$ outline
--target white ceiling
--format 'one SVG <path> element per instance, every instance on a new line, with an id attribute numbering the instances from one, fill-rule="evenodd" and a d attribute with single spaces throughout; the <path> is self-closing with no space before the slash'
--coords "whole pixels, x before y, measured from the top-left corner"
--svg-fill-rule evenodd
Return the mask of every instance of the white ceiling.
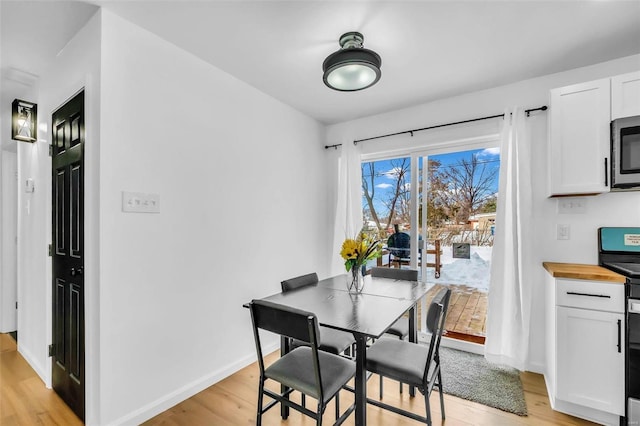
<path id="1" fill-rule="evenodd" d="M 171 42 L 260 90 L 325 123 L 334 123 L 388 111 L 630 55 L 640 53 L 640 1 L 407 1 L 184 1 L 118 1 L 98 0 L 90 2 L 102 6 Z M 1 0 L 0 5 L 0 46 L 4 93 L 11 67 L 38 76 L 46 69 L 47 64 L 95 11 L 96 6 L 85 2 L 46 1 L 42 2 Z M 339 48 L 338 37 L 346 31 L 359 31 L 364 34 L 366 46 L 382 56 L 382 78 L 378 84 L 364 91 L 347 93 L 332 91 L 323 85 L 321 65 L 325 57 Z"/>

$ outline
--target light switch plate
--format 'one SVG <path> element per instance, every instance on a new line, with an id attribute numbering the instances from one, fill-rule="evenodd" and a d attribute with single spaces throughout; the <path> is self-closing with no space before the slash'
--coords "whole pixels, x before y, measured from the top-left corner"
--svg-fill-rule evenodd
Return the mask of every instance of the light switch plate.
<path id="1" fill-rule="evenodd" d="M 125 212 L 152 213 L 160 213 L 159 204 L 159 194 L 130 192 L 122 191 L 122 211 Z"/>
<path id="2" fill-rule="evenodd" d="M 558 206 L 557 210 L 559 214 L 586 214 L 586 206 L 587 200 L 583 197 L 568 197 L 558 199 Z"/>

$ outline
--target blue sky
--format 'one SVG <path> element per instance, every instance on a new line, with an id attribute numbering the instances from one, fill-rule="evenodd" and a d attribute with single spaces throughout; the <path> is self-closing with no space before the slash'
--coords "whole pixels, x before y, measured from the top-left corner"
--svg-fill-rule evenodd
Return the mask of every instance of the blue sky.
<path id="1" fill-rule="evenodd" d="M 392 163 L 394 159 L 376 161 L 376 169 L 377 175 L 374 180 L 376 198 L 374 202 L 376 210 L 381 217 L 385 217 L 389 214 L 381 201 L 387 199 L 393 194 L 395 181 Z M 499 148 L 492 148 L 480 149 L 443 154 L 430 156 L 429 158 L 440 162 L 442 166 L 454 165 L 464 158 L 470 159 L 472 155 L 477 154 L 480 161 L 486 162 L 489 167 L 499 168 Z M 494 192 L 498 193 L 498 181 L 496 178 Z M 410 185 L 410 171 L 406 178 L 409 187 Z M 366 208 L 366 201 L 363 196 L 363 208 Z M 422 157 L 419 164 L 422 165 Z M 407 160 L 409 163 L 409 156 Z"/>

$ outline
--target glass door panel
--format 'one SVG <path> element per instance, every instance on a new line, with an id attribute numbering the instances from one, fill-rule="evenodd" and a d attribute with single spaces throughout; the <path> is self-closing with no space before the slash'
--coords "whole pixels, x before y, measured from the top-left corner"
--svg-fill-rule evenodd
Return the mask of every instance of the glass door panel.
<path id="1" fill-rule="evenodd" d="M 362 162 L 362 192 L 363 222 L 365 228 L 371 231 L 377 231 L 385 243 L 385 249 L 381 258 L 371 262 L 366 266 L 405 267 L 411 263 L 410 244 L 411 214 L 412 205 L 411 200 L 411 157 L 404 157 Z"/>
<path id="2" fill-rule="evenodd" d="M 474 149 L 426 153 L 416 156 L 420 167 L 417 214 L 419 218 L 416 242 L 422 249 L 419 258 L 423 281 L 434 284 L 423 304 L 423 311 L 428 305 L 430 296 L 443 286 L 450 287 L 452 294 L 446 324 L 447 336 L 484 344 L 487 301 L 496 212 L 500 157 L 498 148 L 492 147 L 482 148 L 474 147 Z"/>

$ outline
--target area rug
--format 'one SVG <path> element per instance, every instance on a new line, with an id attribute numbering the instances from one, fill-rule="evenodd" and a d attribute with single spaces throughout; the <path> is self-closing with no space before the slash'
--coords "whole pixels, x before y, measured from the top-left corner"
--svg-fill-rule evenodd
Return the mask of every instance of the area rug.
<path id="1" fill-rule="evenodd" d="M 518 370 L 512 368 L 488 363 L 483 356 L 448 348 L 440 347 L 443 389 L 445 393 L 522 416 L 527 416 L 527 409 L 522 386 Z"/>

